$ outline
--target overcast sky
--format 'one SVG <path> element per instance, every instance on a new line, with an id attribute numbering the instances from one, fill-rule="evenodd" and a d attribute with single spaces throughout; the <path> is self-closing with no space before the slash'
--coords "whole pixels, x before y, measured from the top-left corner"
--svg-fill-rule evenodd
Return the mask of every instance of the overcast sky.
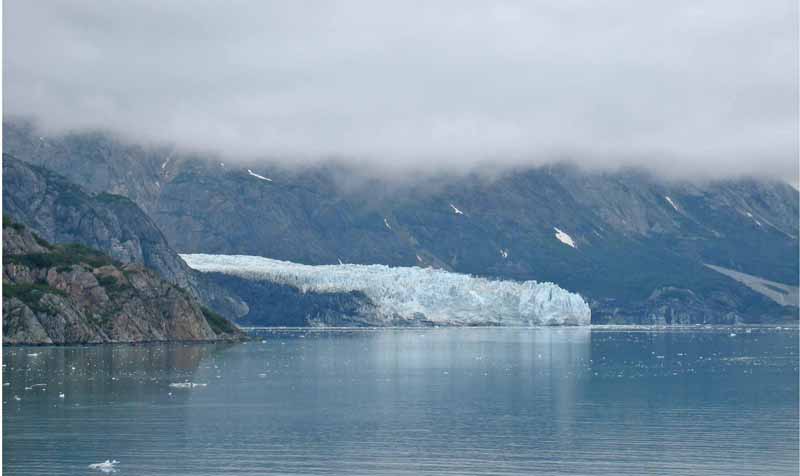
<path id="1" fill-rule="evenodd" d="M 479 163 L 537 164 L 566 158 L 590 167 L 638 165 L 681 177 L 761 173 L 798 183 L 798 11 L 797 0 L 616 0 L 607 2 L 567 0 L 505 2 L 497 1 L 248 1 L 50 1 L 6 0 L 3 4 L 3 103 L 5 116 L 29 116 L 51 132 L 101 127 L 132 140 L 174 144 L 182 148 L 220 152 L 226 156 L 308 162 L 334 157 L 364 161 L 383 167 L 466 170 Z"/>

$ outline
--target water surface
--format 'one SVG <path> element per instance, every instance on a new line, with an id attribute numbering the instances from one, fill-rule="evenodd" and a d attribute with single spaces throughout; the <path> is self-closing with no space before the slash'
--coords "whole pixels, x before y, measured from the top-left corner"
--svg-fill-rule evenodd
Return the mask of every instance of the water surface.
<path id="1" fill-rule="evenodd" d="M 119 460 L 117 475 L 262 475 L 319 474 L 360 475 L 474 474 L 713 475 L 798 475 L 798 329 L 624 329 L 552 328 L 530 329 L 461 329 L 312 331 L 308 330 L 257 331 L 257 341 L 238 345 L 168 345 L 69 347 L 6 347 L 3 351 L 3 471 L 10 475 L 49 475 L 102 474 L 86 466 L 109 459 Z M 190 389 L 169 385 L 185 382 L 201 384 Z"/>

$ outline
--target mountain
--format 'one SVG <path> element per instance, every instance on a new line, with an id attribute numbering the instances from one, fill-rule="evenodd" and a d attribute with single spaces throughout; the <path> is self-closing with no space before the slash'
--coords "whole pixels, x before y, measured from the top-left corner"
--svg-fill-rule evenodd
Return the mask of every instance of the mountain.
<path id="1" fill-rule="evenodd" d="M 202 307 L 185 291 L 161 279 L 153 272 L 136 263 L 122 264 L 99 252 L 81 245 L 51 245 L 22 225 L 3 220 L 3 344 L 57 344 L 158 341 L 205 341 L 242 339 L 244 333 L 214 312 Z"/>
<path id="2" fill-rule="evenodd" d="M 367 178 L 352 166 L 332 165 L 290 169 L 269 165 L 236 165 L 215 158 L 176 153 L 170 149 L 127 144 L 101 132 L 45 137 L 27 123 L 4 123 L 4 148 L 20 159 L 55 170 L 94 193 L 117 192 L 136 202 L 162 231 L 170 245 L 180 253 L 245 254 L 309 264 L 350 263 L 432 267 L 479 276 L 504 279 L 548 281 L 586 297 L 595 323 L 711 323 L 796 321 L 797 309 L 790 299 L 777 299 L 719 270 L 729 270 L 785 286 L 781 292 L 789 295 L 798 285 L 798 192 L 787 184 L 757 179 L 726 180 L 708 183 L 668 182 L 640 171 L 590 172 L 566 165 L 522 169 L 489 175 L 477 173 L 397 183 Z"/>
<path id="3" fill-rule="evenodd" d="M 78 243 L 104 252 L 120 263 L 139 263 L 155 271 L 165 280 L 187 290 L 190 294 L 226 316 L 239 317 L 247 312 L 246 305 L 239 299 L 209 281 L 202 275 L 190 269 L 170 246 L 158 228 L 138 206 L 126 197 L 106 193 L 90 194 L 61 176 L 44 168 L 25 163 L 3 154 L 3 212 L 30 228 L 46 240 L 53 243 Z"/>

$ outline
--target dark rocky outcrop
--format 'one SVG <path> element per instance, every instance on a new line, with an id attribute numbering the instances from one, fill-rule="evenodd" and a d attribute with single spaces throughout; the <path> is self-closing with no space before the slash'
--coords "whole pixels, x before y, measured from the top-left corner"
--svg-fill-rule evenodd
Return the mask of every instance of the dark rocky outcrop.
<path id="1" fill-rule="evenodd" d="M 81 245 L 51 245 L 20 224 L 12 223 L 4 217 L 3 232 L 3 343 L 8 344 L 61 344 L 117 342 L 238 340 L 245 336 L 235 325 L 197 303 L 188 293 L 137 263 L 122 264 L 99 252 Z"/>

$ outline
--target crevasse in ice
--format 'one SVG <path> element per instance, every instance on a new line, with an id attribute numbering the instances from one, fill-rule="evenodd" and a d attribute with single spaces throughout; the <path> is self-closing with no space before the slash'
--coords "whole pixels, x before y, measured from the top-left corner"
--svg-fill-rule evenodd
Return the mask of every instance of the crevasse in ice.
<path id="1" fill-rule="evenodd" d="M 202 272 L 219 272 L 253 280 L 264 280 L 295 287 L 305 292 L 339 292 L 360 291 L 370 299 L 375 306 L 370 317 L 374 325 L 383 325 L 399 320 L 423 320 L 440 325 L 502 325 L 513 326 L 536 325 L 589 325 L 591 313 L 589 307 L 579 294 L 569 292 L 552 283 L 531 281 L 521 282 L 489 279 L 428 268 L 346 264 L 312 266 L 254 256 L 231 255 L 185 254 L 181 257 L 193 268 Z"/>

